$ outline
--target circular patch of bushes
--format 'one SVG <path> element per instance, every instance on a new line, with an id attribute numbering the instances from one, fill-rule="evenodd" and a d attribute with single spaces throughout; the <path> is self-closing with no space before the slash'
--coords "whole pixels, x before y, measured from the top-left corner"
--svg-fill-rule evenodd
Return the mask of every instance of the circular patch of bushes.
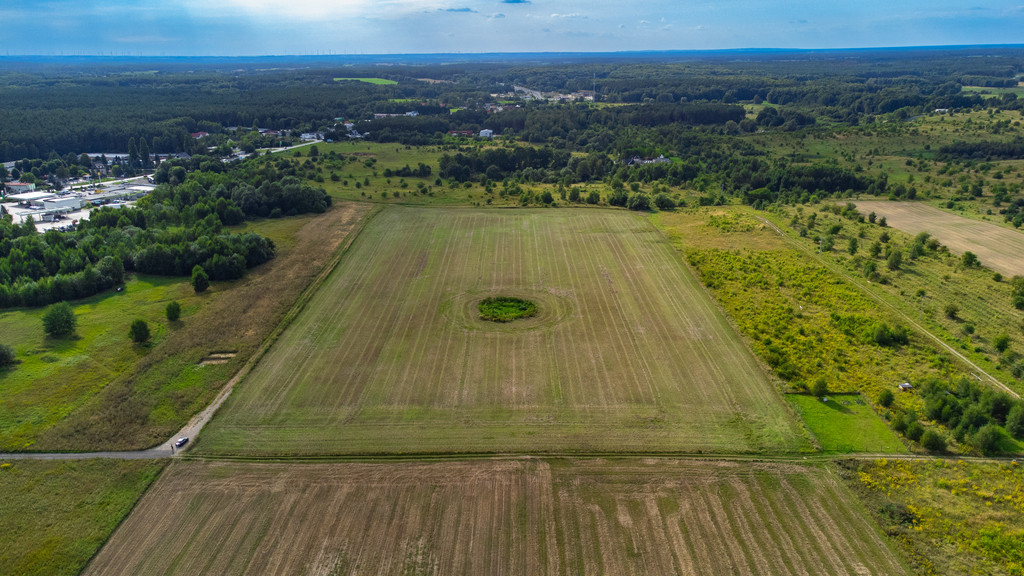
<path id="1" fill-rule="evenodd" d="M 529 300 L 514 297 L 498 296 L 483 299 L 478 305 L 481 320 L 496 322 L 510 322 L 517 319 L 531 317 L 537 315 L 537 308 L 535 303 Z"/>

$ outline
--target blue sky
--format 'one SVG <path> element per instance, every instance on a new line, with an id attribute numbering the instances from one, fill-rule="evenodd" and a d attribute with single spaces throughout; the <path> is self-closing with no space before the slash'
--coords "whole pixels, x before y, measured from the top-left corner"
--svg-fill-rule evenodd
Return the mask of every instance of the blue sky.
<path id="1" fill-rule="evenodd" d="M 633 2 L 597 0 L 0 0 L 0 57 L 6 54 L 224 55 L 365 54 L 464 52 L 606 51 L 753 48 L 809 48 L 1024 43 L 1024 0 L 979 2 L 944 0 L 865 0 L 842 2 L 819 0 L 650 0 Z"/>

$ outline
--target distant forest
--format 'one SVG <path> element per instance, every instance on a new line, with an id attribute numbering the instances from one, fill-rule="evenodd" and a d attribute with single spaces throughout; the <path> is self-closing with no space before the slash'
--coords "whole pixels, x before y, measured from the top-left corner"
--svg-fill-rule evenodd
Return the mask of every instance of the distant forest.
<path id="1" fill-rule="evenodd" d="M 889 113 L 903 119 L 938 108 L 967 108 L 984 104 L 983 96 L 961 91 L 962 86 L 1001 87 L 1014 85 L 1024 63 L 1024 51 L 1018 48 L 942 49 L 775 52 L 662 53 L 629 55 L 540 55 L 549 63 L 539 64 L 524 56 L 497 63 L 470 57 L 441 65 L 438 58 L 421 57 L 418 66 L 387 62 L 349 64 L 343 57 L 279 59 L 8 59 L 0 67 L 0 162 L 93 152 L 126 152 L 129 140 L 144 142 L 151 153 L 198 152 L 206 146 L 189 136 L 194 132 L 224 133 L 227 127 L 323 132 L 340 138 L 336 118 L 354 122 L 371 140 L 418 144 L 438 143 L 448 131 L 488 128 L 534 143 L 547 143 L 569 149 L 627 153 L 615 134 L 625 127 L 649 128 L 702 126 L 721 131 L 751 131 L 766 127 L 793 130 L 817 123 L 859 124 Z M 542 91 L 569 93 L 595 89 L 598 101 L 610 106 L 595 108 L 540 102 L 506 102 L 515 84 Z M 738 103 L 765 103 L 782 107 L 746 123 Z M 335 80 L 340 77 L 381 77 L 398 82 L 394 86 Z M 400 114 L 416 110 L 418 117 L 399 116 L 366 123 L 375 113 Z M 511 103 L 511 108 L 495 114 L 484 110 L 485 103 Z M 1008 93 L 998 103 L 1005 108 L 1019 108 L 1022 102 Z"/>

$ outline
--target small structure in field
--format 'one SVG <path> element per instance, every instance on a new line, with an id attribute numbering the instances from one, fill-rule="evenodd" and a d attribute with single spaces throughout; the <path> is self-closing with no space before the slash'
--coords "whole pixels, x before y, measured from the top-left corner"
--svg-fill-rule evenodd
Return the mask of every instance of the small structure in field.
<path id="1" fill-rule="evenodd" d="M 900 390 L 905 392 L 913 389 L 913 386 L 908 382 L 904 382 L 900 384 L 899 383 L 898 387 Z"/>

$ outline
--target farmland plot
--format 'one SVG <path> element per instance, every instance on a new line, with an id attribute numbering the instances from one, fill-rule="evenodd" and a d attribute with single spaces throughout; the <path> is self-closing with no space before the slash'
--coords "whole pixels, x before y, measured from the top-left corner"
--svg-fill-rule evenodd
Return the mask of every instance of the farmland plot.
<path id="1" fill-rule="evenodd" d="M 969 250 L 977 255 L 983 265 L 1008 276 L 1019 275 L 1024 269 L 1024 234 L 989 223 L 963 217 L 920 203 L 876 201 L 857 201 L 856 206 L 865 214 L 873 211 L 880 217 L 886 217 L 888 225 L 912 235 L 922 232 L 928 232 L 955 253 L 960 255 Z"/>
<path id="2" fill-rule="evenodd" d="M 247 379 L 235 391 L 195 448 L 206 455 L 294 455 L 524 451 L 748 451 L 805 449 L 808 444 L 765 372 L 665 239 L 648 222 L 630 213 L 596 210 L 479 211 L 391 207 L 371 222 L 329 279 Z M 497 295 L 525 298 L 537 303 L 537 315 L 505 324 L 479 320 L 476 304 L 483 298 Z"/>
<path id="3" fill-rule="evenodd" d="M 896 575 L 908 572 L 831 471 L 811 467 L 673 461 L 660 459 L 612 461 L 516 460 L 486 462 L 359 464 L 249 464 L 214 462 L 181 463 L 171 467 L 87 568 L 85 574 L 156 574 L 461 575 L 659 574 Z"/>

